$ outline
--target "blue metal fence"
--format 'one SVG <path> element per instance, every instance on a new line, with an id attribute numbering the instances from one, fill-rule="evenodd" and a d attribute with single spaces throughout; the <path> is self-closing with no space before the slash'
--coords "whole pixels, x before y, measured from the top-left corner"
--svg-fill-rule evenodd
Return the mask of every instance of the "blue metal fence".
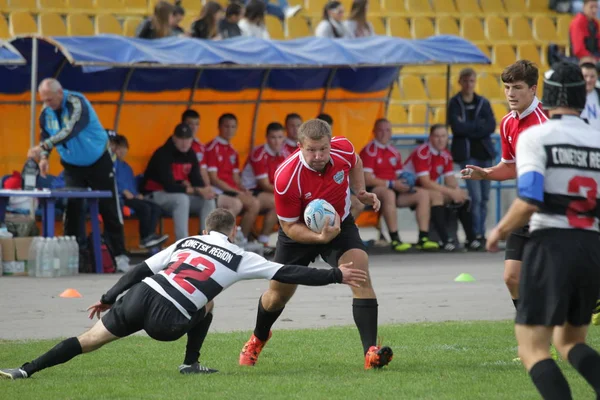
<path id="1" fill-rule="evenodd" d="M 399 135 L 393 135 L 392 139 L 394 146 L 400 150 L 403 149 L 407 149 L 411 150 L 419 144 L 428 140 L 428 135 L 412 135 L 403 134 Z M 496 223 L 499 222 L 502 216 L 502 190 L 507 189 L 515 189 L 516 185 L 515 180 L 501 182 L 497 181 L 491 181 L 491 189 L 495 191 L 496 205 Z M 501 156 L 501 143 L 499 134 L 493 134 L 492 137 L 496 151 L 496 163 L 500 162 Z M 461 185 L 465 186 L 464 181 L 461 181 Z M 450 135 L 450 140 L 453 138 Z"/>

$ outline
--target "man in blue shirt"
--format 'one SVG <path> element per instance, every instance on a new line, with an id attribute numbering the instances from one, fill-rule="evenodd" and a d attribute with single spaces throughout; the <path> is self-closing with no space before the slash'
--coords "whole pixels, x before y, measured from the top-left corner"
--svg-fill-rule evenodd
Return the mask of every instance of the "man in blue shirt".
<path id="1" fill-rule="evenodd" d="M 48 157 L 54 147 L 59 153 L 64 170 L 66 187 L 83 188 L 90 188 L 94 190 L 110 190 L 114 197 L 99 200 L 99 210 L 103 220 L 107 238 L 114 254 L 118 270 L 125 272 L 129 269 L 129 260 L 125 252 L 123 225 L 115 189 L 113 163 L 108 151 L 108 136 L 101 124 L 91 104 L 81 93 L 64 90 L 56 79 L 48 78 L 40 83 L 38 90 L 44 106 L 40 115 L 41 143 L 29 150 L 28 156 L 39 160 L 40 172 L 44 175 L 48 169 Z M 68 199 L 65 222 L 65 235 L 78 236 L 80 219 L 83 212 L 82 199 Z"/>

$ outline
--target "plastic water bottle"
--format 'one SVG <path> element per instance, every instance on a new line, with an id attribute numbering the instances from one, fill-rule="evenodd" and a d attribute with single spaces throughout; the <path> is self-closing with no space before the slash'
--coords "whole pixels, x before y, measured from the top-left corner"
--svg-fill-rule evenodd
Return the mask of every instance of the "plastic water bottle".
<path id="1" fill-rule="evenodd" d="M 37 255 L 37 263 L 36 276 L 40 277 L 49 278 L 53 276 L 53 250 L 52 241 L 47 238 L 43 238 L 41 243 L 38 248 Z"/>
<path id="2" fill-rule="evenodd" d="M 37 253 L 39 245 L 42 243 L 42 238 L 38 236 L 33 239 L 31 243 L 29 248 L 28 255 L 26 270 L 27 270 L 28 276 L 36 276 L 37 270 Z"/>
<path id="3" fill-rule="evenodd" d="M 0 224 L 0 238 L 12 238 L 13 236 L 11 232 L 9 232 L 5 224 Z"/>
<path id="4" fill-rule="evenodd" d="M 71 266 L 71 275 L 77 275 L 79 272 L 79 246 L 77 240 L 75 236 L 71 236 L 71 261 L 72 259 Z"/>
<path id="5" fill-rule="evenodd" d="M 34 190 L 37 185 L 37 178 L 40 172 L 39 166 L 35 160 L 31 158 L 28 158 L 24 166 L 22 171 L 23 185 L 23 190 Z"/>
<path id="6" fill-rule="evenodd" d="M 56 277 L 60 275 L 60 248 L 58 243 L 58 239 L 57 237 L 53 237 L 50 242 L 51 242 L 51 248 L 52 270 L 52 277 Z"/>
<path id="7" fill-rule="evenodd" d="M 60 263 L 60 267 L 59 276 L 68 276 L 70 271 L 69 270 L 69 265 L 68 265 L 70 254 L 69 255 L 70 247 L 65 237 L 58 237 L 58 251 Z"/>
<path id="8" fill-rule="evenodd" d="M 235 239 L 236 244 L 240 247 L 244 248 L 247 242 L 247 240 L 244 235 L 241 229 L 242 228 L 238 226 L 237 229 Z"/>

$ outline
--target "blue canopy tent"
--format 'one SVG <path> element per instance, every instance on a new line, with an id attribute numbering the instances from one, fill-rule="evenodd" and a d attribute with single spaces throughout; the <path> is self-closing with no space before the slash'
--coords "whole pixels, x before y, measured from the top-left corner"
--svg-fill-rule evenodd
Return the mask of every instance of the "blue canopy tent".
<path id="1" fill-rule="evenodd" d="M 25 58 L 29 67 L 0 71 L 1 93 L 8 94 L 31 93 L 34 106 L 38 79 L 53 77 L 60 79 L 65 87 L 86 93 L 103 92 L 119 92 L 114 128 L 118 127 L 121 108 L 126 102 L 124 96 L 127 91 L 152 93 L 177 90 L 189 90 L 189 98 L 181 103 L 189 105 L 203 103 L 193 98 L 197 90 L 208 89 L 224 92 L 234 92 L 246 89 L 259 90 L 257 99 L 243 101 L 256 104 L 252 138 L 256 129 L 256 117 L 260 104 L 269 101 L 262 99 L 263 90 L 298 91 L 322 90 L 321 110 L 326 103 L 329 90 L 340 89 L 353 93 L 372 93 L 388 89 L 386 98 L 368 99 L 364 101 L 387 102 L 390 89 L 402 66 L 419 64 L 426 65 L 437 64 L 490 63 L 489 59 L 473 44 L 461 38 L 450 36 L 437 36 L 422 40 L 410 40 L 383 36 L 349 40 L 335 40 L 319 38 L 307 38 L 285 41 L 274 41 L 243 37 L 221 41 L 206 41 L 188 38 L 166 38 L 158 40 L 138 39 L 112 35 L 102 35 L 89 37 L 56 37 L 52 38 L 33 36 L 15 38 L 10 42 Z M 32 143 L 35 123 L 35 107 L 32 107 L 31 135 Z M 206 103 L 215 102 L 219 99 L 206 99 Z"/>
<path id="2" fill-rule="evenodd" d="M 22 65 L 27 64 L 25 60 L 21 55 L 12 45 L 5 41 L 0 40 L 0 65 Z"/>

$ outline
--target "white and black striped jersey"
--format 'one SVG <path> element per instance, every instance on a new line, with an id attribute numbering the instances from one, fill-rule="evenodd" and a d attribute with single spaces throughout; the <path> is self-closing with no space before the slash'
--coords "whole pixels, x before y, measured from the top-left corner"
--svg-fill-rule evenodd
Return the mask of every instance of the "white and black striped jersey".
<path id="1" fill-rule="evenodd" d="M 581 118 L 564 114 L 541 125 L 533 126 L 522 133 L 517 144 L 517 158 L 518 194 L 521 199 L 539 206 L 539 212 L 534 213 L 529 223 L 531 231 L 547 228 L 581 229 L 598 231 L 600 215 L 598 185 L 600 181 L 600 134 Z"/>
<path id="2" fill-rule="evenodd" d="M 156 274 L 143 280 L 148 285 L 171 302 L 188 318 L 222 291 L 239 280 L 260 278 L 271 279 L 283 265 L 269 261 L 254 253 L 247 252 L 229 241 L 225 235 L 212 231 L 209 235 L 193 236 L 181 240 L 146 260 L 146 265 Z"/>

